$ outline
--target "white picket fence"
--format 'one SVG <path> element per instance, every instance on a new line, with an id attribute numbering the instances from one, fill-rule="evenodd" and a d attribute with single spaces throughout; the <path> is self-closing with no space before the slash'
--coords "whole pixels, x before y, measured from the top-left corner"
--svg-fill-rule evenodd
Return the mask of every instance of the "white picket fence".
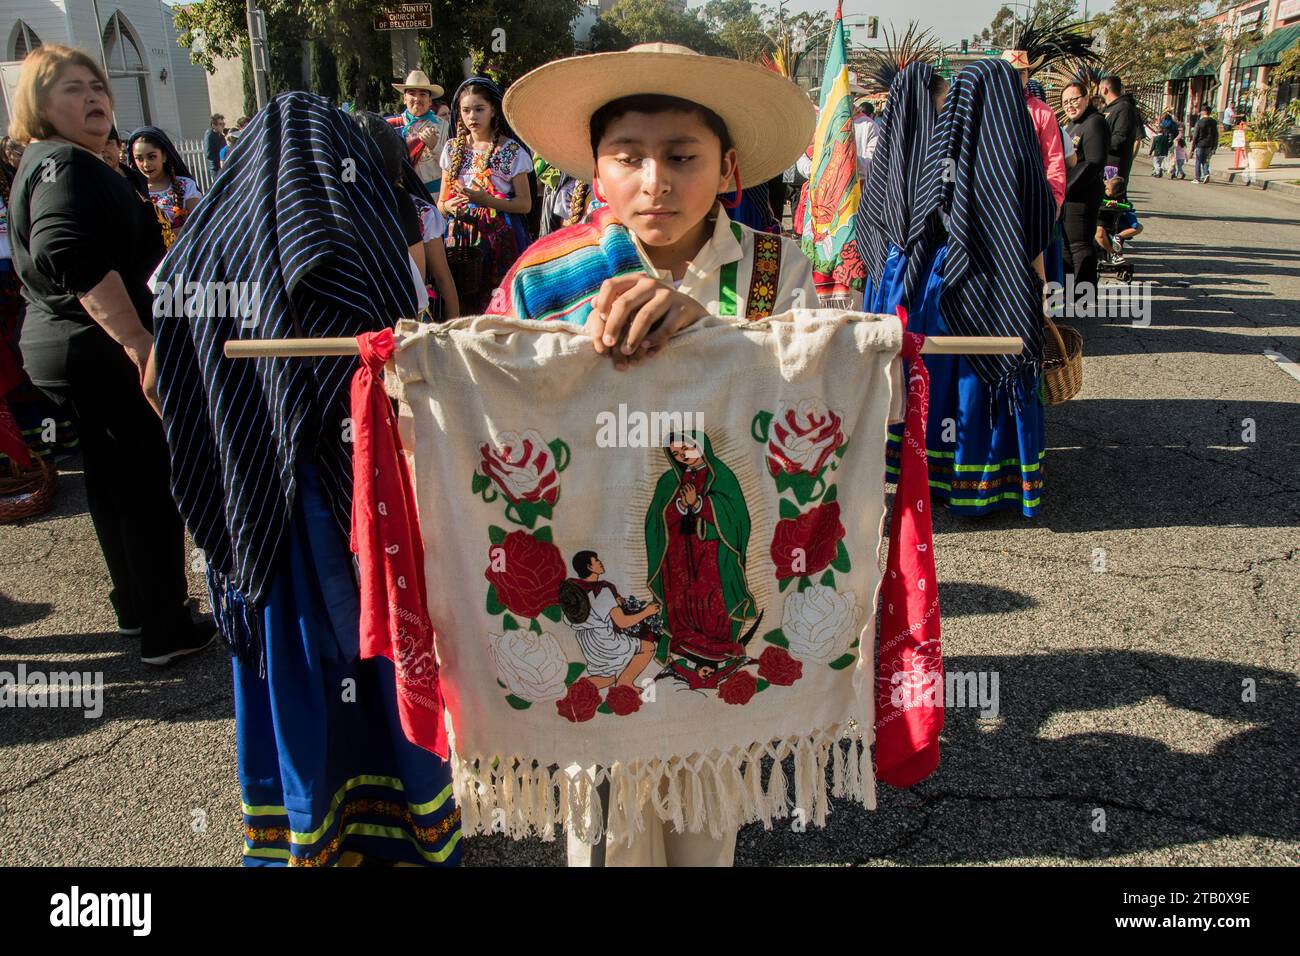
<path id="1" fill-rule="evenodd" d="M 202 140 L 198 140 L 179 140 L 175 145 L 183 160 L 193 175 L 201 192 L 206 192 L 211 188 L 212 178 L 208 170 L 207 160 Z"/>

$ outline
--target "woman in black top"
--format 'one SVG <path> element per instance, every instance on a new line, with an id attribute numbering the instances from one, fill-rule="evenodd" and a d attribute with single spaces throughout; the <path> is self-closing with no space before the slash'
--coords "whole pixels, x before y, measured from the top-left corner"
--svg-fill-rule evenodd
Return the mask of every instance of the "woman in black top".
<path id="1" fill-rule="evenodd" d="M 1071 121 L 1067 127 L 1067 134 L 1073 138 L 1078 161 L 1068 172 L 1063 224 L 1065 236 L 1065 270 L 1074 276 L 1076 288 L 1085 282 L 1095 286 L 1097 279 L 1097 251 L 1095 240 L 1097 221 L 1104 190 L 1103 175 L 1110 146 L 1110 132 L 1106 120 L 1092 105 L 1085 90 L 1076 82 L 1063 88 L 1062 103 Z"/>
<path id="2" fill-rule="evenodd" d="M 141 660 L 162 665 L 210 644 L 216 631 L 210 624 L 197 626 L 188 613 L 182 523 L 171 496 L 169 459 L 162 426 L 140 386 L 151 357 L 153 300 L 145 282 L 163 254 L 152 208 L 101 157 L 111 125 L 112 96 L 100 67 L 83 52 L 48 43 L 27 56 L 20 76 L 11 131 L 26 147 L 12 192 L 11 235 L 13 258 L 28 304 L 21 345 L 25 364 L 35 383 L 68 405 L 77 418 L 82 443 L 87 501 L 113 585 L 110 596 L 121 632 L 142 634 Z"/>

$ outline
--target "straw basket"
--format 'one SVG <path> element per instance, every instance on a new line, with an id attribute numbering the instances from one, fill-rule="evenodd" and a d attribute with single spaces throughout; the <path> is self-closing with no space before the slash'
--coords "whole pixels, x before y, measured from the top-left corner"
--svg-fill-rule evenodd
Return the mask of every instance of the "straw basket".
<path id="1" fill-rule="evenodd" d="M 1049 318 L 1043 317 L 1047 333 L 1043 345 L 1043 400 L 1046 405 L 1060 404 L 1075 396 L 1082 387 L 1083 379 L 1082 357 L 1083 353 L 1083 339 L 1081 333 L 1069 326 L 1058 326 Z"/>
<path id="2" fill-rule="evenodd" d="M 57 474 L 57 468 L 38 456 L 32 455 L 32 467 L 22 469 L 15 461 L 9 460 L 8 474 L 0 474 L 0 524 L 13 523 L 45 513 L 53 506 Z"/>
<path id="3" fill-rule="evenodd" d="M 458 294 L 468 298 L 479 294 L 483 287 L 484 250 L 481 245 L 470 245 L 472 231 L 469 225 L 453 219 L 452 232 L 453 243 L 446 248 L 446 254 L 450 271 Z"/>

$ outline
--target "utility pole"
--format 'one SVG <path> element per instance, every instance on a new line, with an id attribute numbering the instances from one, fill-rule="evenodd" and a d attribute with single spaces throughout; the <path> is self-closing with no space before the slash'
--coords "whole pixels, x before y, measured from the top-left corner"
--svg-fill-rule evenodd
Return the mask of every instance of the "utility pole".
<path id="1" fill-rule="evenodd" d="M 256 0 L 247 0 L 247 15 L 250 49 L 250 62 L 253 73 L 256 102 L 259 111 L 268 103 L 268 89 L 267 74 L 269 70 L 265 16 L 256 6 Z"/>

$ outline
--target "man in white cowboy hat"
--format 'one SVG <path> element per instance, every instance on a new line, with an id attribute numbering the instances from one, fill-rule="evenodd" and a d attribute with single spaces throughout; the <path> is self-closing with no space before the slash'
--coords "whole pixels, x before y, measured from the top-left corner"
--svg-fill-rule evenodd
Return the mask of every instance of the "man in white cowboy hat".
<path id="1" fill-rule="evenodd" d="M 422 70 L 412 70 L 403 83 L 392 83 L 393 88 L 402 93 L 405 107 L 403 114 L 388 118 L 388 122 L 399 130 L 406 142 L 410 159 L 426 189 L 436 198 L 439 192 L 442 172 L 438 160 L 449 133 L 449 123 L 437 115 L 433 103 L 444 91 L 442 87 L 432 83 Z"/>
<path id="2" fill-rule="evenodd" d="M 795 242 L 732 222 L 717 196 L 766 181 L 788 168 L 813 135 L 816 115 L 806 95 L 793 82 L 753 63 L 704 56 L 677 45 L 650 42 L 622 52 L 589 55 L 550 62 L 519 79 L 505 95 L 503 107 L 509 123 L 534 152 L 565 173 L 589 183 L 604 205 L 583 222 L 561 229 L 529 246 L 503 281 L 490 312 L 509 316 L 585 323 L 597 350 L 625 368 L 657 352 L 669 336 L 708 314 L 754 318 L 818 304 L 811 265 Z M 679 832 L 659 818 L 647 794 L 646 830 L 633 835 L 631 846 L 611 840 L 605 850 L 607 866 L 727 866 L 733 863 L 737 833 Z M 569 865 L 590 866 L 593 848 L 569 834 Z M 595 772 L 574 764 L 568 773 Z"/>

